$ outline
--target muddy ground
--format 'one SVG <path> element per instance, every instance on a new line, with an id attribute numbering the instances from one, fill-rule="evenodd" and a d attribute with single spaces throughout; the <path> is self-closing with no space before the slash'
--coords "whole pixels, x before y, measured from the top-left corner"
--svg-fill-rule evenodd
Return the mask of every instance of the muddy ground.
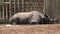
<path id="1" fill-rule="evenodd" d="M 60 34 L 60 24 L 43 24 L 41 25 L 18 25 L 6 26 L 0 26 L 0 34 Z"/>

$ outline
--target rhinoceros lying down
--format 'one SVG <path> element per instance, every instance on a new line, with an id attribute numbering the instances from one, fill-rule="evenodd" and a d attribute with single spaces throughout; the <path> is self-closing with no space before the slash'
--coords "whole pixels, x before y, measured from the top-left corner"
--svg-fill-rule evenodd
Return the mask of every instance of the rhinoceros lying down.
<path id="1" fill-rule="evenodd" d="M 37 11 L 33 11 L 29 12 L 22 12 L 14 14 L 9 20 L 10 24 L 14 24 L 12 23 L 19 24 L 38 24 L 45 23 L 47 20 L 46 16 L 43 14 Z M 49 18 L 48 20 L 50 20 Z M 45 22 L 44 23 L 44 21 L 45 21 Z"/>
<path id="2" fill-rule="evenodd" d="M 30 12 L 22 12 L 14 14 L 9 20 L 10 24 L 13 24 L 15 21 L 15 24 L 30 24 L 34 23 L 39 24 L 40 20 L 46 17 L 41 13 L 37 11 L 32 11 Z"/>

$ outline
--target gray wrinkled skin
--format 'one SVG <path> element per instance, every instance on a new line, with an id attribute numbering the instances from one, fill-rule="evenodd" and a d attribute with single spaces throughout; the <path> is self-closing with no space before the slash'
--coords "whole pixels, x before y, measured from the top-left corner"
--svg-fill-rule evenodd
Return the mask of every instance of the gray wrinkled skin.
<path id="1" fill-rule="evenodd" d="M 9 22 L 16 22 L 16 24 L 19 24 L 19 21 L 22 25 L 24 21 L 25 24 L 29 18 L 30 20 L 31 15 L 32 16 L 31 12 L 23 12 L 25 13 L 21 12 L 23 13 L 17 13 L 10 18 L 9 21 Z M 11 24 L 12 24 L 13 23 L 11 23 Z"/>
<path id="2" fill-rule="evenodd" d="M 41 13 L 37 11 L 30 11 L 34 14 L 33 15 L 30 20 L 29 20 L 31 24 L 35 24 L 33 23 L 38 24 L 40 23 L 38 22 L 42 21 L 40 20 L 46 17 Z"/>
<path id="3" fill-rule="evenodd" d="M 41 13 L 37 11 L 32 11 L 30 12 L 22 12 L 14 14 L 9 20 L 10 23 L 13 24 L 12 22 L 16 22 L 16 24 L 30 24 L 34 23 L 39 24 L 40 20 L 46 17 Z"/>

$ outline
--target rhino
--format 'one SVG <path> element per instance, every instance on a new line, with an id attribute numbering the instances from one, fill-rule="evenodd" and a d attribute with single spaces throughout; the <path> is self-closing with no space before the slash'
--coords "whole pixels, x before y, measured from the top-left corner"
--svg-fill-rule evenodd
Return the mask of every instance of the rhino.
<path id="1" fill-rule="evenodd" d="M 20 12 L 13 15 L 9 20 L 10 24 L 48 24 L 52 23 L 57 19 L 53 19 L 46 15 L 38 11 L 31 11 L 29 12 Z"/>
<path id="2" fill-rule="evenodd" d="M 9 20 L 10 24 L 39 24 L 40 21 L 44 18 L 45 18 L 44 14 L 43 14 L 38 11 L 32 11 L 28 12 L 20 12 L 13 15 Z"/>

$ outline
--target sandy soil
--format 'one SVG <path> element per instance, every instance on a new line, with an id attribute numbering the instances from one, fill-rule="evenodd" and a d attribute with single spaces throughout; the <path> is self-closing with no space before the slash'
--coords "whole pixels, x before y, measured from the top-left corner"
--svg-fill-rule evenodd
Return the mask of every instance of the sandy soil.
<path id="1" fill-rule="evenodd" d="M 44 25 L 18 25 L 6 26 L 0 26 L 0 34 L 60 34 L 60 24 L 46 24 Z"/>

